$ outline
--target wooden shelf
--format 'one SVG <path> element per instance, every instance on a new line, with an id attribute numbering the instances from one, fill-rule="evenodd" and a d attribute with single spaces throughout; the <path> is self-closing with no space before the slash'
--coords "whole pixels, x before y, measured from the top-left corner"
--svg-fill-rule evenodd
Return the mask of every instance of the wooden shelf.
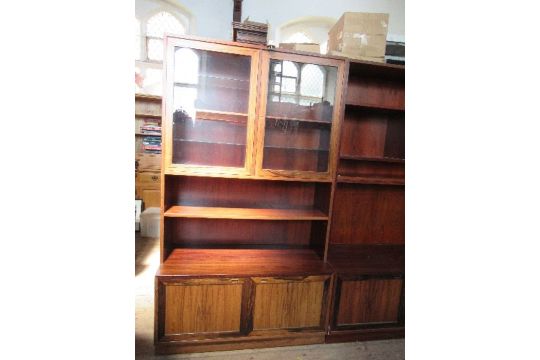
<path id="1" fill-rule="evenodd" d="M 358 176 L 351 176 L 337 175 L 337 183 L 351 183 L 368 184 L 391 185 L 405 185 L 405 180 L 401 178 L 390 178 Z"/>
<path id="2" fill-rule="evenodd" d="M 391 111 L 405 111 L 405 107 L 403 106 L 392 106 L 388 105 L 372 104 L 359 101 L 351 102 L 350 99 L 347 103 L 346 101 L 346 106 L 351 106 L 360 108 L 364 108 L 372 110 Z"/>
<path id="3" fill-rule="evenodd" d="M 287 150 L 299 151 L 320 152 L 329 152 L 329 149 L 318 149 L 306 148 L 288 147 L 282 146 L 278 146 L 266 145 L 265 143 L 264 148 L 267 149 Z"/>
<path id="4" fill-rule="evenodd" d="M 365 161 L 379 162 L 398 163 L 405 163 L 405 159 L 396 158 L 380 157 L 368 157 L 362 156 L 344 155 L 340 155 L 340 159 L 344 160 Z"/>
<path id="5" fill-rule="evenodd" d="M 194 143 L 200 144 L 217 145 L 222 145 L 237 146 L 241 146 L 245 147 L 246 145 L 245 144 L 233 143 L 220 142 L 214 141 L 198 140 L 186 139 L 178 138 L 174 138 L 174 142 Z"/>
<path id="6" fill-rule="evenodd" d="M 162 101 L 162 97 L 157 95 L 143 94 L 135 94 L 135 99 L 138 100 L 143 100 L 160 102 Z"/>
<path id="7" fill-rule="evenodd" d="M 140 113 L 136 113 L 135 116 L 141 118 L 141 117 L 148 118 L 161 119 L 162 116 L 161 115 L 147 114 Z"/>
<path id="8" fill-rule="evenodd" d="M 317 123 L 329 125 L 333 124 L 332 123 L 331 121 L 320 120 L 314 119 L 310 119 L 294 118 L 290 117 L 270 116 L 266 116 L 267 119 L 274 120 L 296 121 L 304 122 Z"/>
<path id="9" fill-rule="evenodd" d="M 136 136 L 149 136 L 160 137 L 163 135 L 159 134 L 153 134 L 139 133 L 135 133 Z"/>
<path id="10" fill-rule="evenodd" d="M 196 120 L 212 120 L 233 122 L 246 124 L 248 115 L 247 113 L 224 112 L 209 110 L 197 110 L 196 115 Z"/>
<path id="11" fill-rule="evenodd" d="M 358 245 L 330 244 L 328 251 L 327 260 L 335 271 L 341 274 L 397 274 L 404 273 L 405 260 L 404 245 Z"/>
<path id="12" fill-rule="evenodd" d="M 300 276 L 307 275 L 332 274 L 332 269 L 320 259 L 314 251 L 309 249 L 283 249 L 275 250 L 247 249 L 186 249 L 174 249 L 158 270 L 156 276 L 269 276 Z"/>
<path id="13" fill-rule="evenodd" d="M 235 219 L 258 220 L 328 220 L 328 216 L 319 210 L 315 209 L 272 209 L 266 208 L 262 209 L 258 208 L 236 208 L 214 207 L 180 206 L 173 206 L 163 213 L 165 217 L 195 218 L 218 219 Z"/>

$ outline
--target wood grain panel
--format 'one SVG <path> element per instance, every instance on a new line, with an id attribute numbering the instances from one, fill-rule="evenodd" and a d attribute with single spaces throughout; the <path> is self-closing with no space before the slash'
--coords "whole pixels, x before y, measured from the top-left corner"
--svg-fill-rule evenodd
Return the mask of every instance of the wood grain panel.
<path id="1" fill-rule="evenodd" d="M 199 249 L 182 249 L 178 248 L 173 250 L 171 254 L 159 268 L 157 275 L 162 278 L 185 276 L 270 276 L 277 274 L 288 276 L 326 275 L 331 274 L 333 270 L 319 257 L 311 249 Z"/>
<path id="2" fill-rule="evenodd" d="M 382 161 L 380 162 L 373 161 L 351 160 L 342 159 L 339 164 L 338 169 L 338 174 L 346 176 L 375 177 L 373 178 L 393 178 L 404 179 L 405 173 L 405 164 L 403 163 Z"/>
<path id="3" fill-rule="evenodd" d="M 367 279 L 369 280 L 351 281 L 344 281 L 341 285 L 341 290 L 337 320 L 337 325 L 346 325 L 370 323 L 398 322 L 399 309 L 403 280 L 399 279 Z"/>
<path id="4" fill-rule="evenodd" d="M 275 221 L 257 220 L 217 219 L 175 218 L 165 218 L 166 230 L 170 235 L 170 243 L 176 246 L 199 247 L 233 247 L 270 245 L 283 246 L 308 246 L 311 238 L 312 221 L 304 221 L 274 220 Z"/>
<path id="5" fill-rule="evenodd" d="M 236 332 L 240 330 L 240 323 L 242 288 L 242 283 L 232 284 L 213 283 L 197 285 L 175 284 L 166 285 L 165 294 L 165 335 L 172 334 L 218 332 Z"/>
<path id="6" fill-rule="evenodd" d="M 404 244 L 405 238 L 405 194 L 404 187 L 399 185 L 393 186 L 350 184 L 339 183 L 335 192 L 330 238 L 330 243 L 351 244 Z"/>
<path id="7" fill-rule="evenodd" d="M 165 211 L 164 216 L 169 217 L 197 218 L 218 219 L 243 219 L 266 220 L 327 220 L 328 216 L 318 210 L 312 209 L 271 209 L 249 208 L 198 207 L 192 206 L 174 206 Z"/>
<path id="8" fill-rule="evenodd" d="M 353 75 L 349 77 L 346 104 L 365 106 L 370 106 L 390 109 L 403 110 L 405 107 L 405 94 L 404 79 L 385 79 L 366 76 L 361 76 Z"/>
<path id="9" fill-rule="evenodd" d="M 372 113 L 365 113 L 361 111 L 346 111 L 343 126 L 343 134 L 341 142 L 340 154 L 373 157 L 384 157 L 384 152 L 388 118 Z"/>
<path id="10" fill-rule="evenodd" d="M 256 287 L 253 319 L 253 330 L 317 327 L 321 325 L 321 316 L 324 293 L 324 281 L 291 281 L 259 278 L 253 280 L 257 283 Z"/>
<path id="11" fill-rule="evenodd" d="M 316 208 L 328 214 L 328 204 L 323 201 L 322 196 L 330 191 L 330 184 L 321 184 L 293 181 L 273 181 L 196 177 L 172 176 L 168 178 L 168 185 L 166 191 L 167 203 L 169 207 L 173 205 L 206 206 L 247 208 L 304 209 Z"/>

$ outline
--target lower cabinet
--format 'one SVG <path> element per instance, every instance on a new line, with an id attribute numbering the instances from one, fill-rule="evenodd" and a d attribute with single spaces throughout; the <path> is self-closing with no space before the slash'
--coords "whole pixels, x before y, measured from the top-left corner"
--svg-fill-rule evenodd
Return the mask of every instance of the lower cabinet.
<path id="1" fill-rule="evenodd" d="M 338 274 L 336 280 L 334 303 L 329 342 L 342 341 L 368 340 L 372 338 L 401 337 L 404 332 L 404 280 L 402 275 L 375 275 L 365 276 L 361 275 L 351 276 L 342 276 Z"/>
<path id="2" fill-rule="evenodd" d="M 324 325 L 328 286 L 329 276 L 311 276 L 296 278 L 252 278 L 255 285 L 255 297 L 253 315 L 253 330 L 308 329 L 317 329 L 324 330 Z"/>
<path id="3" fill-rule="evenodd" d="M 247 348 L 323 343 L 325 335 L 327 306 L 329 301 L 330 274 L 300 277 L 267 277 L 191 279 L 156 277 L 156 326 L 155 341 L 157 353 L 167 353 L 224 350 Z"/>
<path id="4" fill-rule="evenodd" d="M 162 329 L 162 335 L 166 337 L 178 335 L 203 334 L 240 333 L 242 293 L 244 279 L 229 279 L 203 279 L 169 282 L 162 286 L 160 299 L 164 304 L 164 311 L 161 315 Z"/>

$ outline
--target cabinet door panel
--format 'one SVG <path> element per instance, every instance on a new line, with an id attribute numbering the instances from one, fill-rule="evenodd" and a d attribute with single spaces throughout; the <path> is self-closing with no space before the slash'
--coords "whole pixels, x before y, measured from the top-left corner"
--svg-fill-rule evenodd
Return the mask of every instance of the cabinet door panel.
<path id="1" fill-rule="evenodd" d="M 255 115 L 258 62 L 259 50 L 180 39 L 168 38 L 166 65 L 166 91 L 164 136 L 166 173 L 210 173 L 218 171 L 231 174 L 246 174 L 252 171 L 252 149 Z"/>
<path id="2" fill-rule="evenodd" d="M 335 322 L 338 327 L 343 326 L 347 326 L 377 324 L 397 324 L 400 320 L 400 312 L 402 297 L 403 283 L 403 279 L 364 279 L 362 280 L 339 280 L 338 291 L 339 300 Z"/>
<path id="3" fill-rule="evenodd" d="M 240 325 L 242 292 L 243 282 L 228 282 L 224 280 L 207 280 L 202 282 L 176 282 L 165 285 L 165 298 L 164 335 L 228 332 L 240 332 Z"/>
<path id="4" fill-rule="evenodd" d="M 253 319 L 253 330 L 260 330 L 302 328 L 322 328 L 325 309 L 326 299 L 327 277 L 320 276 L 318 277 L 313 276 L 300 280 L 291 280 L 275 278 L 254 278 L 255 288 L 255 297 Z"/>
<path id="5" fill-rule="evenodd" d="M 343 61 L 287 54 L 274 53 L 266 56 L 262 62 L 261 89 L 258 140 L 257 170 L 260 175 L 270 177 L 291 177 L 321 179 L 330 179 L 335 169 L 334 155 L 337 150 L 337 138 L 340 121 L 341 93 L 343 77 Z"/>

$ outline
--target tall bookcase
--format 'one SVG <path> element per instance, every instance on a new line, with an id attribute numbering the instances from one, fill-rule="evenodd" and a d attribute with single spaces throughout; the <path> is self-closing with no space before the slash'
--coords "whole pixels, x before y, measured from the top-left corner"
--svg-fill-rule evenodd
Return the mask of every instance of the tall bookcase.
<path id="1" fill-rule="evenodd" d="M 404 337 L 404 255 L 405 233 L 405 71 L 403 66 L 362 62 L 350 62 L 336 181 L 334 187 L 332 221 L 326 259 L 334 271 L 335 281 L 329 333 L 325 341 L 332 342 Z"/>
<path id="2" fill-rule="evenodd" d="M 353 310 L 350 315 L 335 298 L 348 299 L 350 294 L 361 294 L 351 301 L 361 304 L 386 293 L 394 295 L 397 286 L 384 271 L 366 282 L 356 281 L 351 287 L 345 280 L 349 273 L 334 270 L 346 265 L 348 248 L 360 258 L 381 253 L 383 258 L 401 255 L 395 245 L 378 246 L 379 240 L 366 242 L 375 250 L 366 249 L 348 220 L 371 222 L 370 215 L 356 216 L 357 206 L 343 191 L 352 179 L 370 176 L 380 182 L 386 175 L 376 169 L 367 172 L 343 171 L 346 161 L 354 170 L 359 157 L 384 169 L 384 164 L 399 164 L 399 144 L 392 144 L 400 129 L 390 130 L 394 125 L 386 126 L 388 152 L 380 156 L 355 150 L 345 151 L 339 137 L 348 138 L 341 125 L 361 126 L 373 117 L 351 115 L 364 107 L 349 107 L 350 92 L 346 95 L 347 76 L 358 74 L 360 87 L 364 86 L 361 69 L 343 59 L 288 51 L 272 51 L 260 46 L 185 37 L 165 37 L 165 85 L 163 103 L 163 137 L 161 215 L 161 265 L 156 275 L 155 314 L 155 344 L 157 353 L 191 352 L 322 343 L 334 332 L 333 341 L 347 340 L 342 332 L 361 331 L 367 323 L 379 323 L 379 310 L 360 319 Z M 369 183 L 366 188 L 353 189 L 354 198 L 396 197 L 391 186 L 389 195 Z M 349 319 L 359 322 L 360 330 L 342 328 Z M 351 213 L 338 212 L 337 225 L 333 215 L 341 206 Z M 394 306 L 383 301 L 393 319 Z M 364 279 L 366 273 L 355 269 L 354 276 Z M 395 243 L 394 235 L 388 235 L 383 243 Z M 397 306 L 401 322 L 401 300 Z M 384 109 L 377 116 L 387 116 Z"/>

